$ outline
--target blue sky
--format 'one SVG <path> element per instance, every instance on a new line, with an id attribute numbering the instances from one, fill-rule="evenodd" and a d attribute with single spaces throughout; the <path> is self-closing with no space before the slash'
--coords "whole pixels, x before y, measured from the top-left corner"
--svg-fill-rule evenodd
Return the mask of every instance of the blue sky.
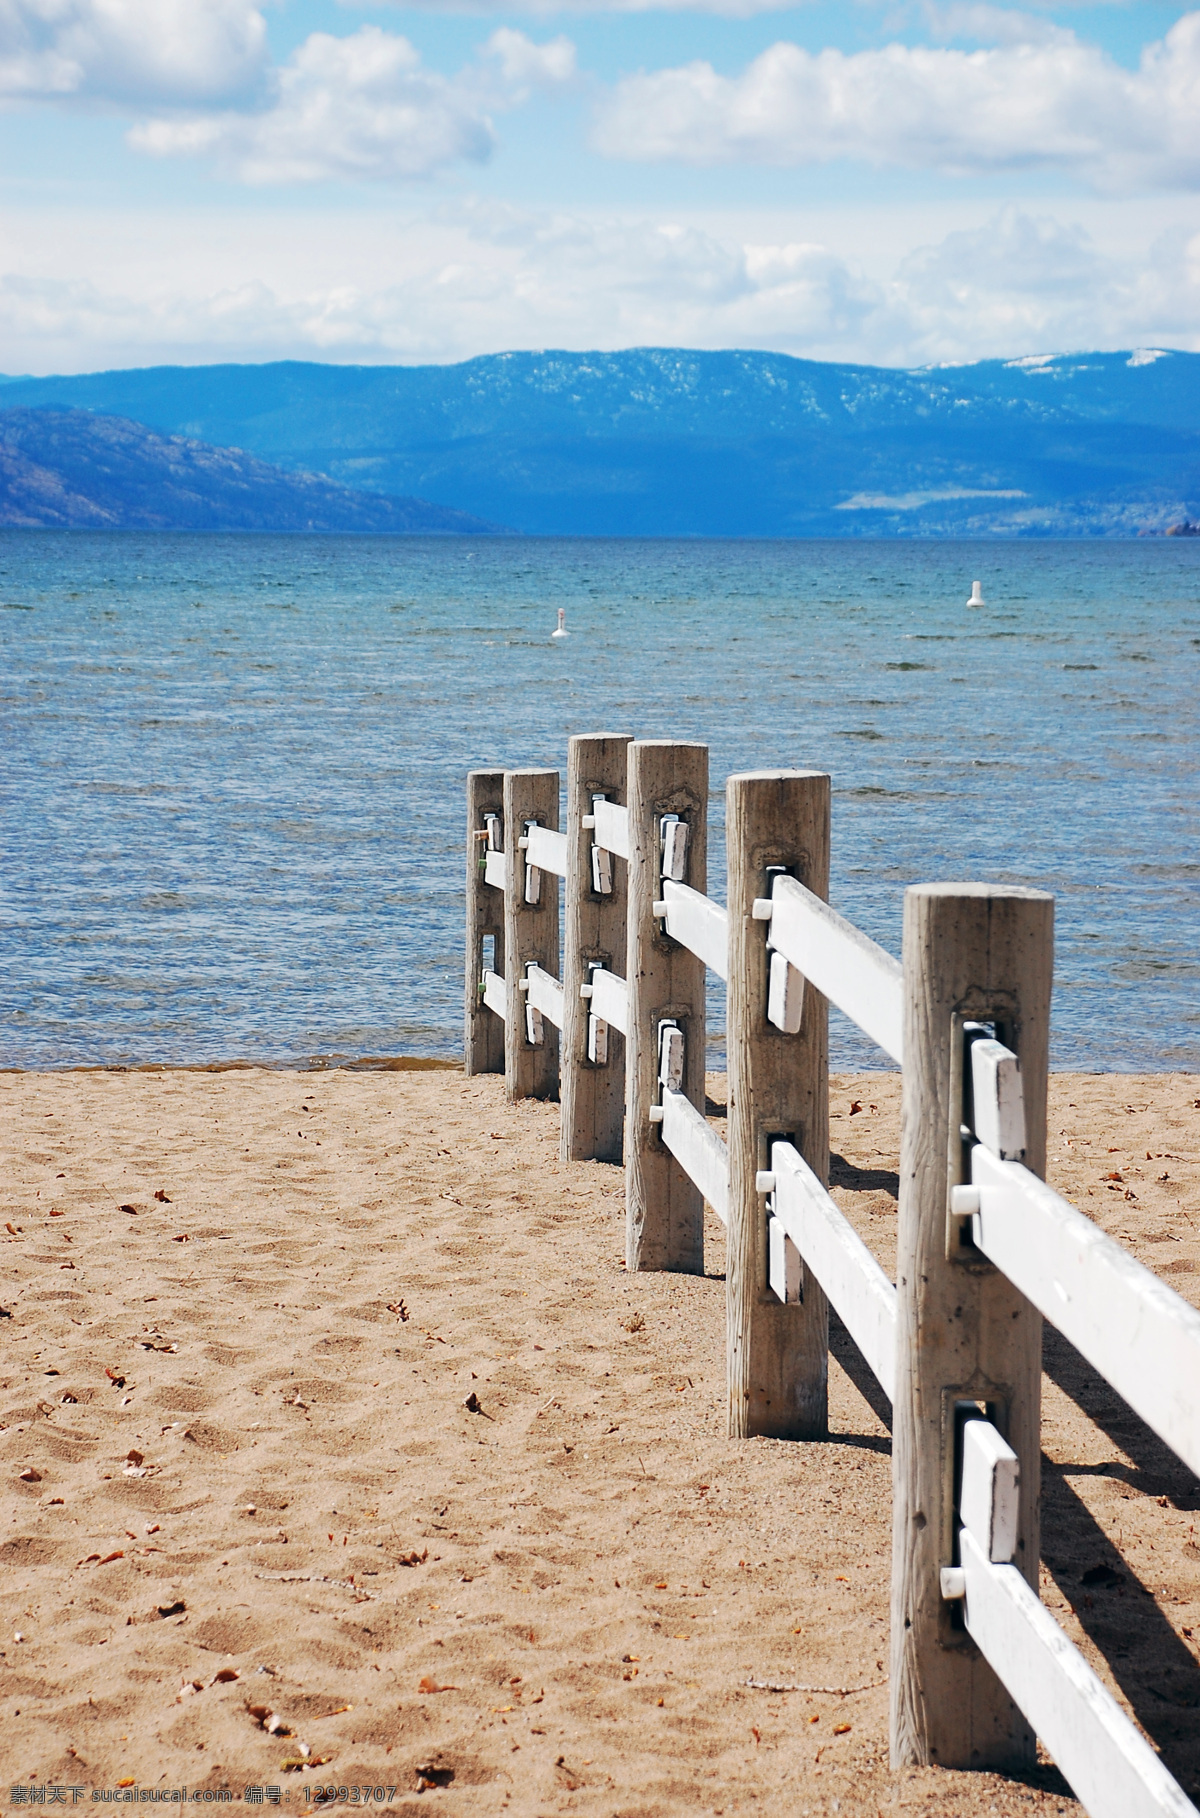
<path id="1" fill-rule="evenodd" d="M 757 346 L 811 356 L 913 365 L 1069 349 L 1155 345 L 1200 348 L 1200 13 L 1146 1 L 1027 8 L 950 0 L 772 6 L 760 0 L 637 0 L 407 5 L 304 0 L 0 0 L 0 368 L 10 373 L 217 360 L 447 361 L 510 347 Z"/>

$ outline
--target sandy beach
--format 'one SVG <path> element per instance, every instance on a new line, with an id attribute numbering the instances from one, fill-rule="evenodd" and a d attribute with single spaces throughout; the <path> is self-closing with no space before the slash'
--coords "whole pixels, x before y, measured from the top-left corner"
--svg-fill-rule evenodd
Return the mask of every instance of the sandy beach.
<path id="1" fill-rule="evenodd" d="M 725 1439 L 722 1228 L 710 1217 L 705 1277 L 625 1274 L 622 1178 L 612 1166 L 559 1164 L 557 1106 L 504 1103 L 503 1081 L 441 1070 L 301 1073 L 245 1069 L 0 1075 L 4 1531 L 0 1541 L 0 1783 L 11 1786 L 230 1790 L 301 1810 L 321 1787 L 370 1788 L 394 1811 L 605 1815 L 862 1813 L 1017 1814 L 1079 1810 L 1050 1764 L 1027 1780 L 887 1767 L 889 1414 L 842 1334 L 834 1333 L 828 1444 Z M 1052 1331 L 1045 1342 L 1043 1597 L 1194 1798 L 1200 1798 L 1200 1485 Z M 1200 1076 L 1054 1076 L 1049 1178 L 1191 1301 L 1200 1300 Z M 894 1245 L 899 1085 L 893 1074 L 837 1078 L 831 1133 L 835 1195 L 887 1268 Z"/>

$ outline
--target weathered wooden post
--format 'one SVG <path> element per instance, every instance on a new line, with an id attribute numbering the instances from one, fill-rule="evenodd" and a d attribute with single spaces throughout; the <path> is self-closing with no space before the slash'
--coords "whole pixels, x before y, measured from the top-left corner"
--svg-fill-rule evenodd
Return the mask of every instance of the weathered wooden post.
<path id="1" fill-rule="evenodd" d="M 532 961 L 557 978 L 559 943 L 559 902 L 556 876 L 529 864 L 520 843 L 530 821 L 557 831 L 559 816 L 560 773 L 552 770 L 521 770 L 504 773 L 504 844 L 507 873 L 505 900 L 506 1015 L 505 1024 L 506 1097 L 511 1102 L 528 1097 L 551 1099 L 558 1097 L 558 1030 L 529 1006 L 521 986 Z"/>
<path id="2" fill-rule="evenodd" d="M 897 1358 L 893 1440 L 894 1510 L 892 1584 L 891 1749 L 893 1764 L 978 1768 L 1029 1767 L 1035 1760 L 1034 1733 L 961 1626 L 959 1608 L 940 1597 L 940 1569 L 954 1563 L 956 1472 L 964 1405 L 982 1407 L 1019 1457 L 1020 1511 L 1015 1564 L 1036 1590 L 1039 1549 L 1041 1317 L 1028 1301 L 968 1243 L 950 1215 L 950 1187 L 964 1179 L 964 1021 L 994 1023 L 996 1035 L 1019 1057 L 1026 1119 L 1026 1166 L 1041 1176 L 1045 1163 L 1046 1097 L 1053 938 L 1053 898 L 1038 891 L 965 884 L 932 884 L 910 888 L 905 895 L 903 954 L 905 1008 L 898 1257 Z"/>
<path id="3" fill-rule="evenodd" d="M 811 1272 L 801 1271 L 801 1301 L 784 1305 L 768 1286 L 768 1223 L 764 1196 L 755 1190 L 756 1172 L 770 1169 L 770 1142 L 781 1138 L 792 1142 L 823 1184 L 828 1178 L 828 1008 L 826 1000 L 805 982 L 799 1032 L 788 1034 L 768 1021 L 769 954 L 766 925 L 753 916 L 754 900 L 770 897 L 772 867 L 781 868 L 825 901 L 828 896 L 830 833 L 830 778 L 814 771 L 731 775 L 727 784 L 729 967 L 727 1007 L 729 1198 L 727 1270 L 728 1431 L 731 1437 L 823 1438 L 827 1430 L 828 1307 L 824 1293 Z"/>
<path id="4" fill-rule="evenodd" d="M 630 734 L 605 734 L 570 738 L 567 777 L 567 851 L 563 965 L 564 1015 L 561 1074 L 561 1155 L 564 1160 L 597 1159 L 614 1163 L 622 1160 L 624 1105 L 624 1042 L 618 1031 L 608 1028 L 603 1055 L 589 1056 L 589 1006 L 581 996 L 591 962 L 600 962 L 610 971 L 621 971 L 626 955 L 627 868 L 601 849 L 593 850 L 593 834 L 582 823 L 592 816 L 595 795 L 619 803 L 625 802 Z"/>
<path id="5" fill-rule="evenodd" d="M 466 937 L 464 1046 L 467 1075 L 505 1071 L 504 1023 L 483 1002 L 482 978 L 485 967 L 503 976 L 504 970 L 504 894 L 485 881 L 489 815 L 494 817 L 492 836 L 498 840 L 503 812 L 504 771 L 470 771 L 467 781 Z M 485 953 L 485 941 L 491 941 L 491 953 Z"/>
<path id="6" fill-rule="evenodd" d="M 663 1142 L 649 1114 L 658 1097 L 660 1025 L 673 1020 L 684 1033 L 684 1066 L 679 1088 L 702 1111 L 705 1103 L 705 969 L 702 961 L 668 937 L 653 913 L 663 876 L 665 839 L 668 873 L 702 893 L 706 889 L 708 748 L 699 744 L 636 740 L 628 748 L 629 877 L 627 962 L 628 1036 L 626 1047 L 626 1259 L 628 1269 L 703 1273 L 703 1199 Z"/>

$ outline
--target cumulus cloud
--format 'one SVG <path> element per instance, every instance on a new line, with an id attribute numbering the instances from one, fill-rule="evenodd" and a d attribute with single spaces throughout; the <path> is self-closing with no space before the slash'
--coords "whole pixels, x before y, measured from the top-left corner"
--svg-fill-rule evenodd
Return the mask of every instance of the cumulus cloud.
<path id="1" fill-rule="evenodd" d="M 1200 233 L 1164 235 L 1148 259 L 1128 262 L 1103 254 L 1076 226 L 1013 211 L 908 252 L 889 275 L 868 277 L 821 244 L 803 241 L 741 242 L 694 224 L 528 212 L 479 201 L 386 223 L 380 218 L 324 233 L 313 217 L 314 258 L 285 276 L 260 252 L 253 220 L 214 224 L 211 244 L 196 255 L 194 223 L 182 224 L 195 278 L 174 278 L 167 230 L 161 278 L 123 287 L 97 269 L 89 279 L 10 274 L 0 280 L 0 333 L 16 370 L 74 370 L 172 360 L 312 358 L 352 361 L 446 361 L 514 347 L 618 348 L 633 345 L 768 348 L 810 357 L 909 366 L 1075 348 L 1200 347 Z M 323 268 L 338 270 L 336 283 L 313 276 Z"/>
<path id="2" fill-rule="evenodd" d="M 495 61 L 502 79 L 508 85 L 512 99 L 522 98 L 533 90 L 551 90 L 570 84 L 576 73 L 576 53 L 574 44 L 563 35 L 545 44 L 537 44 L 521 32 L 510 28 L 499 28 L 492 34 L 484 48 L 484 54 Z"/>
<path id="3" fill-rule="evenodd" d="M 307 183 L 331 179 L 374 180 L 424 178 L 460 161 L 486 161 L 496 143 L 491 114 L 526 99 L 531 90 L 566 85 L 574 75 L 574 47 L 564 37 L 540 46 L 511 28 L 494 32 L 479 63 L 449 78 L 423 67 L 420 54 L 408 39 L 368 24 L 344 38 L 313 32 L 273 76 L 269 100 L 255 111 L 231 110 L 159 117 L 136 126 L 128 135 L 131 146 L 154 155 L 207 155 L 230 175 L 252 184 Z"/>
<path id="4" fill-rule="evenodd" d="M 117 103 L 142 102 L 193 103 L 231 98 L 255 87 L 266 64 L 266 24 L 260 8 L 246 0 L 0 0 L 0 98 L 61 100 L 70 97 Z"/>
<path id="5" fill-rule="evenodd" d="M 1058 28 L 1032 32 L 1026 15 L 1006 15 L 1020 27 L 1016 38 L 975 50 L 897 44 L 851 54 L 832 49 L 811 53 L 790 42 L 775 43 L 735 77 L 720 76 L 707 61 L 628 77 L 604 99 L 593 137 L 597 148 L 613 158 L 709 165 L 744 162 L 799 166 L 842 158 L 959 174 L 1044 169 L 1066 171 L 1111 191 L 1138 186 L 1190 189 L 1200 186 L 1200 13 L 1189 13 L 1144 52 L 1137 70 L 1129 72 L 1095 47 Z M 1002 10 L 988 5 L 944 8 L 946 31 L 997 35 Z"/>

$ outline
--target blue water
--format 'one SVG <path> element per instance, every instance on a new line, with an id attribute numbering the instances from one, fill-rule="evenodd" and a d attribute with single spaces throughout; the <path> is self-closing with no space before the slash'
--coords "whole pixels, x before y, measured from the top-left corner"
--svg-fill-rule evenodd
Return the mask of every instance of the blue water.
<path id="1" fill-rule="evenodd" d="M 568 732 L 622 729 L 709 742 L 714 786 L 710 889 L 722 895 L 721 786 L 729 770 L 769 766 L 825 767 L 834 775 L 833 901 L 876 938 L 898 951 L 902 890 L 908 882 L 950 877 L 1036 884 L 1058 896 L 1054 1063 L 1062 1068 L 1159 1069 L 1200 1066 L 1200 820 L 1196 783 L 1200 689 L 1200 541 L 995 543 L 422 540 L 0 532 L 5 839 L 0 1064 L 274 1061 L 460 1052 L 464 772 L 471 766 L 564 764 Z M 837 1065 L 879 1062 L 869 1044 L 838 1019 L 832 1044 Z M 570 640 L 551 643 L 556 606 L 567 607 Z M 982 578 L 987 608 L 963 610 L 973 578 Z M 713 1056 L 720 1060 L 720 999 L 713 1002 Z"/>

